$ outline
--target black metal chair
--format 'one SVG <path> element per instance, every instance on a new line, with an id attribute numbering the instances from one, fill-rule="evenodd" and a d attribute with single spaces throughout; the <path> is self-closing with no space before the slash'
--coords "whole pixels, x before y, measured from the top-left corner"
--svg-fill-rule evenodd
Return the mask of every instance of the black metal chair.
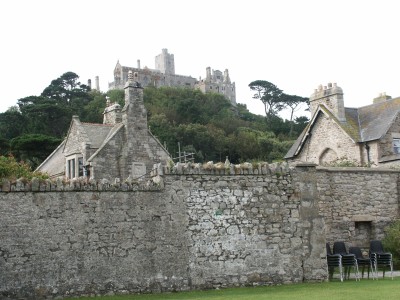
<path id="1" fill-rule="evenodd" d="M 356 280 L 360 280 L 358 268 L 358 265 L 356 257 L 354 254 L 349 254 L 346 249 L 345 243 L 340 241 L 341 242 L 334 242 L 333 249 L 333 254 L 337 254 L 341 255 L 342 259 L 342 265 L 344 268 L 344 278 L 347 279 L 351 278 L 350 277 L 350 271 L 353 266 Z"/>
<path id="2" fill-rule="evenodd" d="M 370 258 L 372 257 L 364 257 L 361 251 L 360 247 L 356 247 L 354 246 L 349 248 L 349 253 L 354 254 L 356 258 L 358 266 L 362 266 L 362 272 L 361 270 L 362 276 L 363 279 L 365 267 L 366 266 L 368 267 L 367 271 L 368 273 L 368 280 L 370 275 L 370 270 L 372 271 L 373 279 L 375 279 L 374 266 L 373 262 L 374 263 L 373 259 Z"/>
<path id="3" fill-rule="evenodd" d="M 378 279 L 378 267 L 383 267 L 383 279 L 385 275 L 385 268 L 389 266 L 391 273 L 391 277 L 393 281 L 393 265 L 392 254 L 388 252 L 385 252 L 382 244 L 380 240 L 372 240 L 370 243 L 370 251 L 369 249 L 371 260 L 372 258 L 375 269 L 375 272 Z"/>
<path id="4" fill-rule="evenodd" d="M 329 279 L 332 280 L 335 267 L 338 267 L 339 269 L 340 280 L 343 282 L 343 275 L 342 260 L 342 256 L 338 254 L 333 254 L 330 247 L 329 243 L 326 243 L 327 258 L 327 262 L 329 274 Z"/>

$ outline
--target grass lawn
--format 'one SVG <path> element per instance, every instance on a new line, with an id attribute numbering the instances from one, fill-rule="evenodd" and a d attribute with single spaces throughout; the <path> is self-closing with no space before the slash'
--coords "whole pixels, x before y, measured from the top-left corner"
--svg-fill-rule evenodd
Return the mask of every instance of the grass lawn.
<path id="1" fill-rule="evenodd" d="M 297 284 L 276 286 L 262 287 L 233 288 L 216 290 L 183 292 L 173 293 L 138 295 L 114 296 L 95 297 L 96 299 L 107 300 L 139 300 L 178 299 L 198 300 L 202 299 L 219 300 L 261 300 L 265 299 L 272 300 L 281 300 L 285 299 L 298 300 L 317 300 L 322 299 L 337 300 L 341 299 L 364 300 L 391 300 L 400 300 L 400 277 L 396 277 L 392 281 L 390 277 L 385 279 L 379 278 L 379 280 L 363 279 L 361 281 L 349 280 L 343 282 L 337 281 L 307 284 Z M 93 299 L 93 297 L 87 298 L 83 297 L 78 300 L 87 299 Z"/>

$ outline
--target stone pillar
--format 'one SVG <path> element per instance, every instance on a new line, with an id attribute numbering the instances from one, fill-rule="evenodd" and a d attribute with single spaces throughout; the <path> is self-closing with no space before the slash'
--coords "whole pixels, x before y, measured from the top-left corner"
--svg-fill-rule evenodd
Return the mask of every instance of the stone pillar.
<path id="1" fill-rule="evenodd" d="M 299 216 L 302 224 L 303 248 L 303 281 L 324 281 L 328 279 L 328 274 L 326 258 L 326 247 L 325 224 L 323 217 L 319 213 L 319 209 L 318 205 L 319 195 L 317 188 L 317 179 L 316 164 L 309 164 L 301 164 L 297 165 L 293 176 L 293 183 L 300 201 Z"/>

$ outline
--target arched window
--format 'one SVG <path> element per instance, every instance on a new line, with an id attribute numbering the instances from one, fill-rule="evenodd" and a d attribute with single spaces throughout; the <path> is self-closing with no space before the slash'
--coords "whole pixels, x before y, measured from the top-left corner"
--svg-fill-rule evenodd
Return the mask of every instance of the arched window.
<path id="1" fill-rule="evenodd" d="M 335 151 L 330 148 L 326 148 L 321 154 L 319 157 L 319 165 L 322 165 L 327 164 L 338 159 L 338 157 Z"/>

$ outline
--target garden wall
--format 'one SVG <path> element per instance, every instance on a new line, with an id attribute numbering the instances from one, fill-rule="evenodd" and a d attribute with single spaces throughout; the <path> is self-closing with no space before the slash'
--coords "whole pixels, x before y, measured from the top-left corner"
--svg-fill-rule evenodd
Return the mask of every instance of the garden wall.
<path id="1" fill-rule="evenodd" d="M 84 184 L 73 182 L 66 186 L 61 182 L 18 182 L 12 185 L 3 182 L 0 193 L 0 298 L 42 298 L 47 297 L 173 291 L 234 286 L 278 284 L 327 280 L 325 241 L 344 240 L 348 243 L 359 242 L 358 234 L 370 234 L 369 238 L 382 237 L 384 227 L 398 216 L 398 172 L 358 169 L 326 169 L 302 164 L 294 169 L 280 168 L 267 168 L 243 171 L 235 175 L 230 171 L 174 169 L 166 170 L 166 174 L 140 186 L 126 184 L 90 183 Z"/>

